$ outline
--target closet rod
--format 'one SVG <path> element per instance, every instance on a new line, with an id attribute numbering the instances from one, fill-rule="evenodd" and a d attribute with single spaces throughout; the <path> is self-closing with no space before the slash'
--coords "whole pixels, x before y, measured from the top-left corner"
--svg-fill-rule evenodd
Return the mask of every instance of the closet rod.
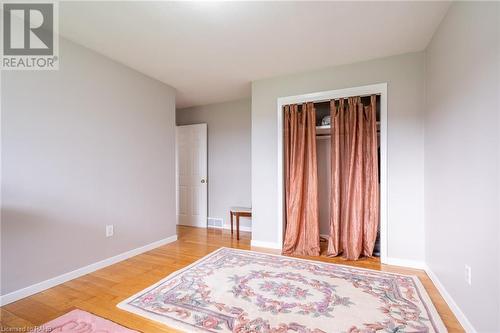
<path id="1" fill-rule="evenodd" d="M 381 94 L 366 94 L 362 95 L 357 95 L 342 97 L 337 98 L 333 98 L 333 100 L 346 99 L 347 99 L 350 97 L 369 97 L 373 95 L 377 96 L 381 96 Z M 328 102 L 332 100 L 331 98 L 329 99 L 322 99 L 311 101 L 309 101 L 297 103 L 295 104 L 303 104 L 312 102 L 313 103 L 319 103 Z"/>

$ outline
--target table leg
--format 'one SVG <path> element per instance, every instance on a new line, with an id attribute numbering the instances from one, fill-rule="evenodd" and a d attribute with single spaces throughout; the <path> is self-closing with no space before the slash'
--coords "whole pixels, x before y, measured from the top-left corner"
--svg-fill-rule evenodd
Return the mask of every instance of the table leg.
<path id="1" fill-rule="evenodd" d="M 230 213 L 230 217 L 231 231 L 231 235 L 233 235 L 233 214 L 231 210 Z"/>
<path id="2" fill-rule="evenodd" d="M 237 236 L 237 240 L 239 240 L 239 217 L 240 217 L 238 213 L 236 216 L 236 224 Z"/>

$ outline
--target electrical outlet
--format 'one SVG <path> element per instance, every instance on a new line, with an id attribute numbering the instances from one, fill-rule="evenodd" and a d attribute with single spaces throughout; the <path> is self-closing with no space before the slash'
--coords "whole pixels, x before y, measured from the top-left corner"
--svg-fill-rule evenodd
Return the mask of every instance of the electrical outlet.
<path id="1" fill-rule="evenodd" d="M 114 226 L 112 225 L 106 225 L 106 237 L 112 237 L 114 233 Z"/>
<path id="2" fill-rule="evenodd" d="M 471 267 L 467 265 L 465 265 L 465 280 L 470 287 L 471 284 Z"/>

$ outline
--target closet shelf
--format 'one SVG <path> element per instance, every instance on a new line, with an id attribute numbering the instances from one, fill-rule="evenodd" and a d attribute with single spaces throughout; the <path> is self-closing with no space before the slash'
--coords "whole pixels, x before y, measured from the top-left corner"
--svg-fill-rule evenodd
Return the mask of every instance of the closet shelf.
<path id="1" fill-rule="evenodd" d="M 323 126 L 316 126 L 316 135 L 329 135 L 330 133 L 330 129 L 331 129 L 330 125 L 327 125 Z"/>
<path id="2" fill-rule="evenodd" d="M 316 135 L 319 136 L 326 136 L 330 135 L 330 131 L 331 127 L 330 125 L 324 125 L 322 126 L 316 126 Z M 380 121 L 377 121 L 377 132 L 380 132 Z"/>

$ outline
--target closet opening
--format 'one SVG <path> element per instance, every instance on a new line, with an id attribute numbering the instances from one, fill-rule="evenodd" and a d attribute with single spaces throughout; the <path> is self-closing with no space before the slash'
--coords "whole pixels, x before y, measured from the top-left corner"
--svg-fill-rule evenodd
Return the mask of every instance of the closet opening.
<path id="1" fill-rule="evenodd" d="M 286 236 L 287 210 L 287 201 L 296 202 L 297 198 L 289 196 L 290 190 L 288 179 L 290 171 L 290 154 L 294 153 L 290 148 L 290 134 L 296 142 L 297 137 L 290 133 L 290 121 L 294 124 L 310 121 L 315 133 L 315 154 L 316 164 L 299 165 L 299 170 L 304 169 L 307 177 L 308 171 L 316 168 L 317 178 L 317 217 L 321 250 L 321 255 L 342 256 L 348 258 L 363 259 L 369 256 L 380 259 L 382 263 L 386 262 L 387 254 L 387 145 L 387 85 L 385 83 L 366 86 L 321 92 L 296 96 L 278 98 L 278 195 L 278 230 L 283 253 L 290 253 L 290 236 Z M 347 254 L 350 250 L 340 245 L 340 252 L 331 249 L 339 246 L 339 238 L 344 237 L 335 230 L 339 224 L 346 230 L 353 230 L 353 234 L 358 234 L 357 227 L 349 226 L 350 221 L 358 223 L 359 215 L 373 216 L 367 219 L 369 228 L 364 230 L 364 236 L 354 236 L 354 244 L 367 239 L 368 247 L 363 242 L 361 252 L 354 255 Z M 363 208 L 355 207 L 340 219 L 340 205 L 332 206 L 332 191 L 336 192 L 334 202 L 351 201 L 358 195 L 358 206 L 377 201 L 377 204 Z M 346 192 L 343 178 L 339 178 L 338 174 L 342 174 L 343 169 L 349 169 L 350 181 L 356 183 L 356 177 L 363 180 L 347 195 L 339 196 L 339 191 Z M 338 114 L 340 109 L 347 115 L 356 112 L 360 117 L 351 124 L 349 119 L 345 124 L 336 117 L 336 122 L 331 118 L 332 114 Z M 346 152 L 342 149 L 338 150 L 339 140 L 349 155 L 348 160 L 363 165 L 361 173 L 349 166 L 343 167 Z M 290 120 L 293 105 L 297 108 L 296 115 L 300 115 L 312 106 L 312 112 L 308 121 L 305 116 Z M 298 235 L 299 238 L 315 237 L 317 231 L 312 228 L 301 226 L 297 230 L 305 231 L 308 235 Z M 307 183 L 314 183 L 314 178 L 303 179 L 301 189 L 306 192 L 312 190 L 307 188 Z M 305 249 L 305 252 L 295 252 L 295 254 L 317 255 L 318 251 Z M 303 215 L 298 218 L 290 213 L 290 207 L 288 213 L 294 220 L 307 220 L 311 217 Z M 337 128 L 346 128 L 347 133 L 332 130 L 332 123 L 336 124 Z M 307 202 L 300 202 L 301 207 L 305 206 L 308 211 L 314 211 L 314 205 L 307 206 Z M 311 156 L 306 151 L 313 145 L 305 143 L 304 157 Z M 336 142 L 333 151 L 335 168 L 332 169 L 332 142 Z M 369 136 L 349 133 L 357 131 L 367 132 Z M 369 125 L 366 121 L 368 113 L 373 115 Z M 340 140 L 340 136 L 349 137 L 349 142 Z M 336 217 L 332 223 L 332 208 Z M 297 177 L 293 164 L 294 182 Z M 349 102 L 357 105 L 353 109 Z M 367 186 L 364 179 L 370 180 Z M 331 174 L 337 174 L 333 180 Z"/>

